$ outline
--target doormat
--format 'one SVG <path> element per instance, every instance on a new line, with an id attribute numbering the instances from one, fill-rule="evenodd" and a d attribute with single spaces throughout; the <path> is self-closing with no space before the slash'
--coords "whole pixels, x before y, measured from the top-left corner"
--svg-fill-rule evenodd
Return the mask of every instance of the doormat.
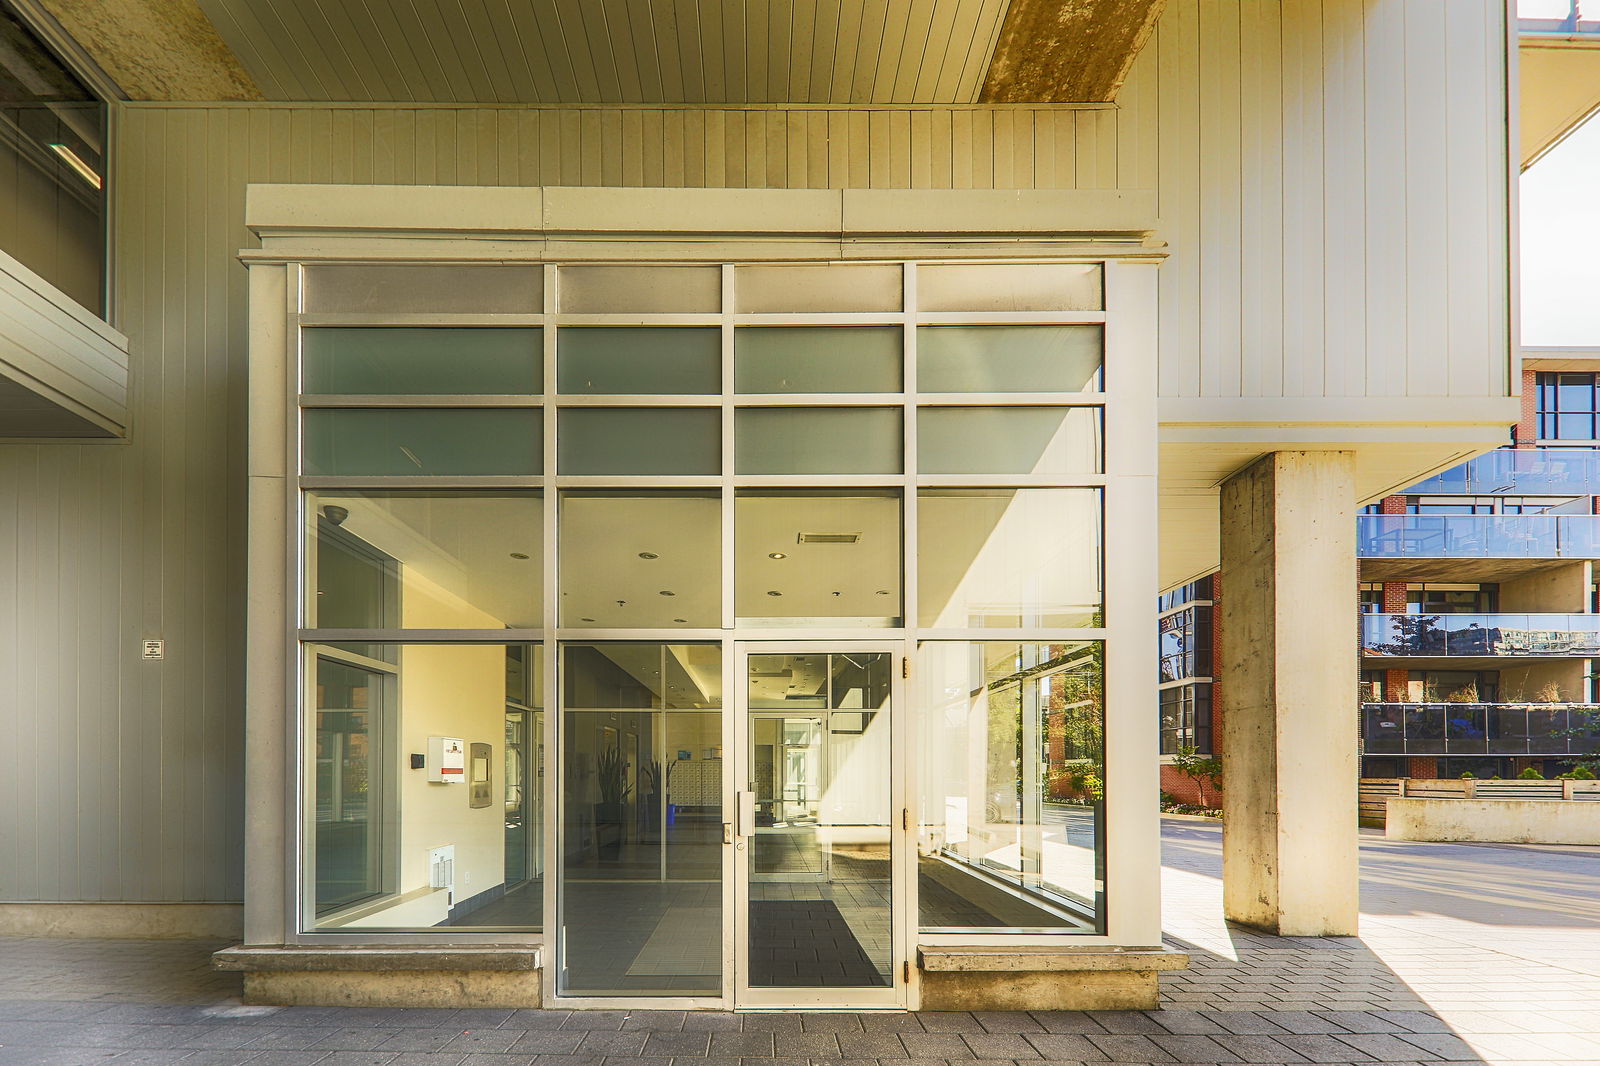
<path id="1" fill-rule="evenodd" d="M 668 908 L 626 972 L 630 976 L 676 976 L 715 977 L 721 974 L 722 923 L 720 910 L 716 908 L 679 906 Z"/>

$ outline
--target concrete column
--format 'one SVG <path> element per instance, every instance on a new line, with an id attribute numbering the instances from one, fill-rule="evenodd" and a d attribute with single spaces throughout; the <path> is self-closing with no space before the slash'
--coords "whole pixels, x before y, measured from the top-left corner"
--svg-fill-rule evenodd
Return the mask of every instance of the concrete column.
<path id="1" fill-rule="evenodd" d="M 1227 919 L 1280 935 L 1355 935 L 1358 916 L 1356 660 L 1340 619 L 1356 617 L 1354 454 L 1346 451 L 1270 453 L 1224 483 L 1221 492 L 1221 563 L 1230 585 L 1221 609 L 1221 628 L 1230 635 L 1224 651 L 1224 900 Z"/>

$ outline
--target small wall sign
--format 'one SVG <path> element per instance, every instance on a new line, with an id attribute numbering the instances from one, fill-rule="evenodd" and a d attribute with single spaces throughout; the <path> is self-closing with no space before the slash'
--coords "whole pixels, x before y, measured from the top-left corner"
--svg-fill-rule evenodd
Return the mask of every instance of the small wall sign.
<path id="1" fill-rule="evenodd" d="M 141 641 L 142 659 L 147 661 L 164 660 L 164 639 L 147 639 Z"/>

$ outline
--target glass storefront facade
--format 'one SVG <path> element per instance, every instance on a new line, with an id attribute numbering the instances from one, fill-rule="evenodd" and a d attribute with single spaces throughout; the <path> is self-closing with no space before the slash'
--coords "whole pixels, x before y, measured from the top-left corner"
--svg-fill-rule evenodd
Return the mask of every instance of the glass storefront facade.
<path id="1" fill-rule="evenodd" d="M 1107 385 L 1105 268 L 1097 262 L 462 266 L 323 264 L 291 267 L 297 422 L 298 642 L 302 682 L 300 934 L 537 938 L 558 997 L 871 1003 L 899 993 L 908 946 L 916 936 L 1107 936 L 1107 654 L 1107 515 L 1113 511 L 1106 444 L 1120 414 Z"/>

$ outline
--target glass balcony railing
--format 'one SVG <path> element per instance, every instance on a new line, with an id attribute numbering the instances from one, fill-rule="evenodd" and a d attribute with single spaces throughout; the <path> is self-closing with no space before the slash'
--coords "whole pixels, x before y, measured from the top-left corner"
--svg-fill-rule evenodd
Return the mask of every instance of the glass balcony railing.
<path id="1" fill-rule="evenodd" d="M 1503 449 L 1487 453 L 1406 489 L 1408 494 L 1431 495 L 1600 495 L 1600 448 L 1570 447 Z"/>
<path id="2" fill-rule="evenodd" d="M 1600 750 L 1600 705 L 1570 704 L 1496 704 L 1444 702 L 1440 703 L 1364 703 L 1361 708 L 1363 749 L 1367 755 L 1459 755 L 1474 754 L 1555 756 L 1588 754 Z"/>
<path id="3" fill-rule="evenodd" d="M 1600 558 L 1600 515 L 1358 515 L 1358 553 L 1361 558 L 1494 558 L 1587 559 Z"/>
<path id="4" fill-rule="evenodd" d="M 1600 657 L 1600 614 L 1367 614 L 1361 616 L 1361 648 L 1364 655 L 1378 657 L 1445 657 L 1450 656 L 1517 657 Z"/>

